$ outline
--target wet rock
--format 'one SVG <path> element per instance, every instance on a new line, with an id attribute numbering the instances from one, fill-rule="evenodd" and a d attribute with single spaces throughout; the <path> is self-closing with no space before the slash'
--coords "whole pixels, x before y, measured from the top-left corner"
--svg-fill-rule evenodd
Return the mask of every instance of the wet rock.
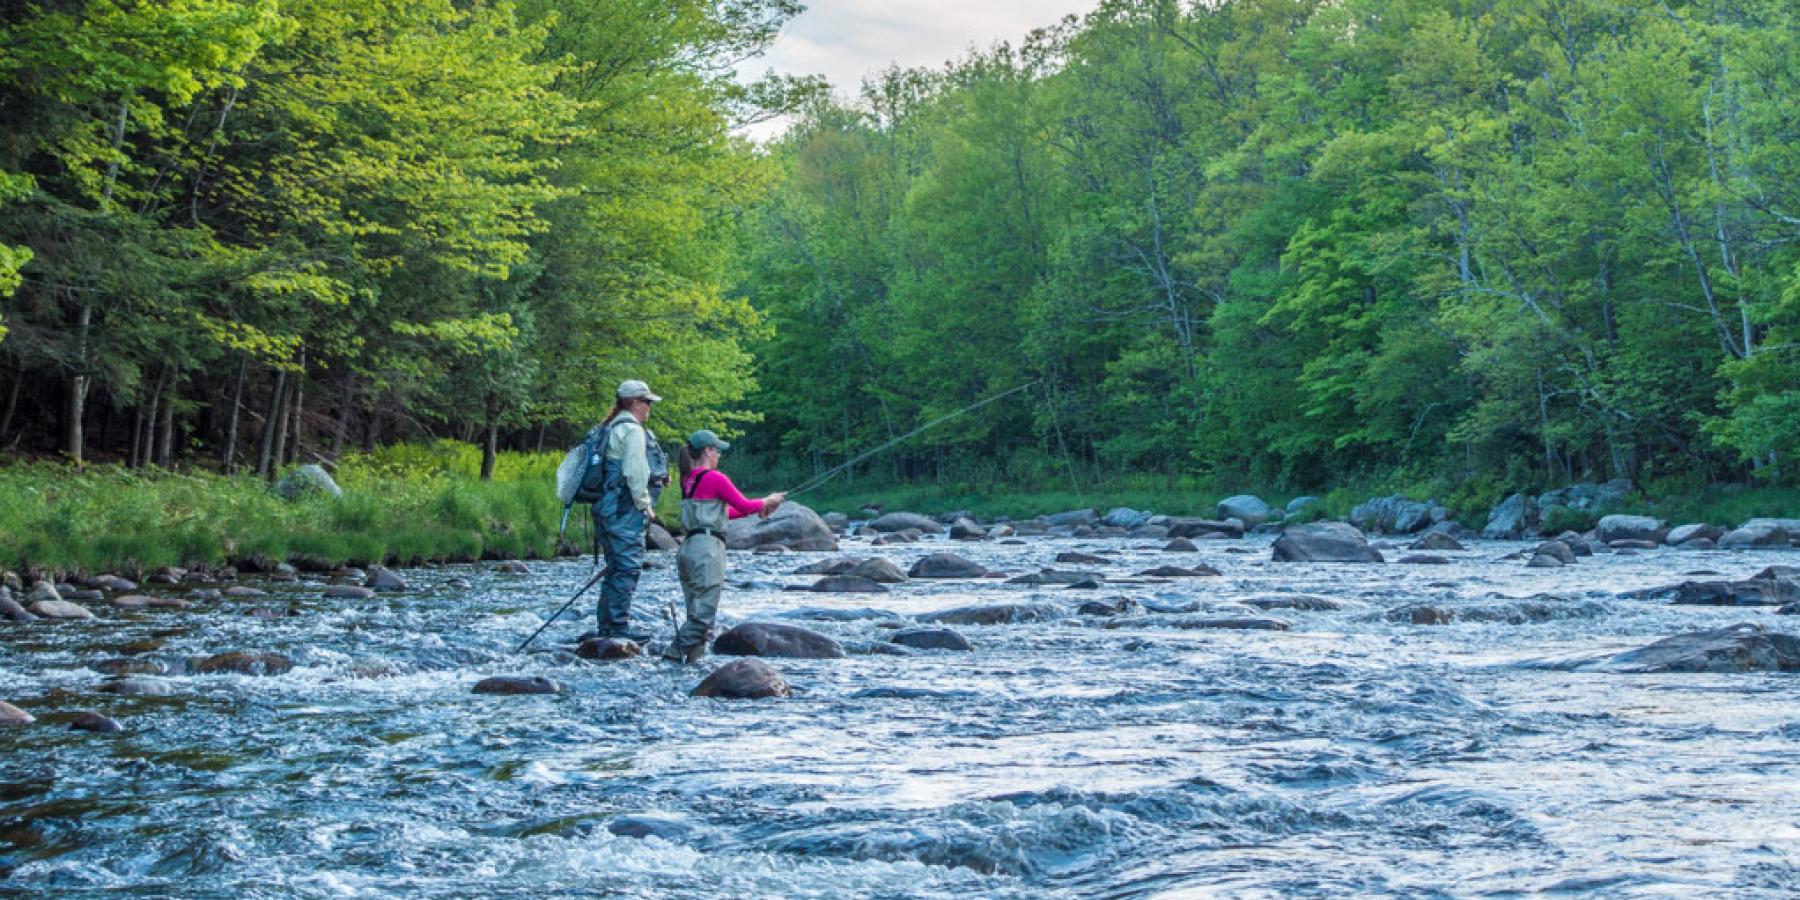
<path id="1" fill-rule="evenodd" d="M 190 597 L 196 601 L 205 602 L 215 602 L 223 599 L 223 593 L 217 589 L 195 589 L 190 593 Z"/>
<path id="2" fill-rule="evenodd" d="M 345 585 L 334 585 L 325 589 L 324 594 L 325 599 L 354 600 L 364 600 L 371 599 L 376 595 L 372 589 L 365 587 Z"/>
<path id="3" fill-rule="evenodd" d="M 1241 539 L 1247 530 L 1242 520 L 1212 520 L 1182 517 L 1170 517 L 1167 536 L 1171 538 L 1185 538 L 1194 539 L 1205 538 L 1210 535 L 1220 535 L 1229 539 Z"/>
<path id="4" fill-rule="evenodd" d="M 1105 600 L 1090 600 L 1081 604 L 1077 611 L 1078 615 L 1094 617 L 1110 617 L 1134 615 L 1142 611 L 1142 606 L 1135 600 L 1124 596 Z"/>
<path id="5" fill-rule="evenodd" d="M 712 652 L 718 655 L 815 659 L 828 659 L 841 658 L 845 655 L 842 646 L 835 640 L 797 625 L 762 621 L 753 621 L 740 624 L 718 636 L 712 644 Z"/>
<path id="6" fill-rule="evenodd" d="M 1487 523 L 1480 533 L 1483 538 L 1508 540 L 1520 538 L 1536 527 L 1538 520 L 1538 508 L 1535 500 L 1519 492 L 1509 496 L 1492 510 Z"/>
<path id="7" fill-rule="evenodd" d="M 1800 603 L 1789 603 L 1778 608 L 1774 613 L 1778 615 L 1800 615 Z"/>
<path id="8" fill-rule="evenodd" d="M 1683 544 L 1698 539 L 1706 539 L 1715 542 L 1725 534 L 1725 529 L 1702 523 L 1680 525 L 1670 530 L 1665 539 L 1668 544 L 1674 546 Z"/>
<path id="9" fill-rule="evenodd" d="M 1409 549 L 1417 551 L 1434 552 L 1463 551 L 1465 547 L 1453 537 L 1443 532 L 1435 531 L 1428 531 L 1410 545 Z"/>
<path id="10" fill-rule="evenodd" d="M 1239 630 L 1288 631 L 1291 627 L 1290 623 L 1278 619 L 1250 617 L 1224 617 L 1190 616 L 1167 619 L 1157 622 L 1161 626 L 1187 630 Z"/>
<path id="11" fill-rule="evenodd" d="M 989 625 L 1016 624 L 1049 621 L 1063 618 L 1065 614 L 1060 606 L 1038 603 L 1010 603 L 1006 604 L 990 604 L 958 607 L 919 615 L 915 618 L 921 622 L 933 624 L 962 625 Z"/>
<path id="12" fill-rule="evenodd" d="M 63 597 L 55 585 L 47 581 L 39 581 L 26 593 L 26 603 L 32 603 L 50 601 L 61 601 Z"/>
<path id="13" fill-rule="evenodd" d="M 953 540 L 974 541 L 986 540 L 987 536 L 986 529 L 969 518 L 956 518 L 949 527 L 949 538 Z"/>
<path id="14" fill-rule="evenodd" d="M 243 586 L 234 586 L 227 588 L 223 591 L 223 596 L 232 599 L 249 599 L 267 596 L 266 592 L 259 589 Z"/>
<path id="15" fill-rule="evenodd" d="M 888 588 L 873 579 L 852 575 L 836 575 L 823 578 L 813 584 L 808 590 L 820 593 L 888 593 Z"/>
<path id="16" fill-rule="evenodd" d="M 98 691 L 123 696 L 147 696 L 154 697 L 171 696 L 175 693 L 173 684 L 163 678 L 141 675 L 133 675 L 109 680 L 98 687 Z"/>
<path id="17" fill-rule="evenodd" d="M 878 620 L 899 620 L 901 616 L 891 611 L 865 608 L 819 607 L 800 607 L 780 613 L 780 617 L 807 620 L 844 622 Z"/>
<path id="18" fill-rule="evenodd" d="M 1067 585 L 1065 589 L 1074 590 L 1097 590 L 1101 589 L 1105 586 L 1102 579 L 1090 578 Z"/>
<path id="19" fill-rule="evenodd" d="M 642 839 L 654 837 L 671 843 L 681 843 L 690 839 L 695 831 L 693 826 L 679 819 L 660 815 L 639 814 L 620 816 L 611 820 L 606 827 L 609 833 L 617 836 Z"/>
<path id="20" fill-rule="evenodd" d="M 1605 607 L 1593 602 L 1572 602 L 1546 594 L 1533 599 L 1408 605 L 1391 610 L 1384 615 L 1390 621 L 1420 625 L 1441 625 L 1455 622 L 1500 623 L 1515 625 L 1536 624 L 1554 621 L 1598 618 L 1606 613 Z"/>
<path id="21" fill-rule="evenodd" d="M 89 711 L 85 711 L 78 714 L 70 723 L 69 728 L 74 731 L 82 731 L 98 733 L 118 733 L 123 731 L 122 727 L 114 720 L 104 715 Z"/>
<path id="22" fill-rule="evenodd" d="M 962 652 L 973 651 L 973 645 L 959 633 L 947 628 L 919 627 L 900 629 L 889 637 L 888 642 L 917 650 L 938 650 Z"/>
<path id="23" fill-rule="evenodd" d="M 409 589 L 408 583 L 398 574 L 382 566 L 372 566 L 369 571 L 363 586 L 375 591 L 390 592 L 401 592 Z"/>
<path id="24" fill-rule="evenodd" d="M 102 661 L 89 666 L 96 671 L 108 675 L 160 675 L 179 674 L 178 669 L 185 672 L 185 666 L 175 666 L 164 660 L 122 658 Z"/>
<path id="25" fill-rule="evenodd" d="M 1044 569 L 1038 572 L 1014 577 L 1006 580 L 1008 584 L 1034 585 L 1071 585 L 1087 581 L 1104 580 L 1104 576 L 1097 573 L 1074 571 L 1063 571 L 1051 569 Z"/>
<path id="26" fill-rule="evenodd" d="M 793 570 L 792 575 L 836 575 L 845 574 L 856 568 L 860 561 L 849 557 L 835 557 L 806 565 Z"/>
<path id="27" fill-rule="evenodd" d="M 1553 542 L 1560 543 L 1568 548 L 1575 557 L 1590 557 L 1594 555 L 1594 549 L 1591 542 L 1584 537 L 1573 532 L 1565 532 L 1553 539 Z"/>
<path id="28" fill-rule="evenodd" d="M 1767 630 L 1759 625 L 1746 623 L 1723 628 L 1669 637 L 1640 649 L 1620 654 L 1588 667 L 1643 673 L 1736 673 L 1758 671 L 1800 672 L 1800 638 Z"/>
<path id="29" fill-rule="evenodd" d="M 1050 530 L 1049 523 L 1041 519 L 1034 519 L 1024 521 L 1009 523 L 1016 536 L 1040 536 L 1048 534 Z"/>
<path id="30" fill-rule="evenodd" d="M 1146 539 L 1162 539 L 1168 536 L 1167 526 L 1145 525 L 1129 530 L 1129 536 L 1133 538 Z"/>
<path id="31" fill-rule="evenodd" d="M 29 612 L 41 618 L 55 620 L 79 620 L 96 618 L 90 611 L 76 603 L 60 600 L 41 600 L 30 604 L 27 608 Z"/>
<path id="32" fill-rule="evenodd" d="M 986 576 L 989 572 L 985 567 L 958 555 L 947 553 L 933 553 L 917 561 L 908 572 L 909 577 L 915 579 L 940 579 L 977 578 Z"/>
<path id="33" fill-rule="evenodd" d="M 200 662 L 193 669 L 198 674 L 232 673 L 253 676 L 279 676 L 292 670 L 293 664 L 286 656 L 274 653 L 251 653 L 240 652 L 215 655 Z"/>
<path id="34" fill-rule="evenodd" d="M 1431 514 L 1435 503 L 1415 501 L 1403 495 L 1397 495 L 1371 500 L 1352 509 L 1350 516 L 1350 523 L 1361 530 L 1392 534 L 1412 534 L 1423 530 L 1433 524 Z"/>
<path id="35" fill-rule="evenodd" d="M 1114 527 L 1124 528 L 1129 530 L 1148 525 L 1154 514 L 1148 510 L 1142 511 L 1124 507 L 1118 507 L 1108 511 L 1100 520 L 1101 524 Z"/>
<path id="36" fill-rule="evenodd" d="M 497 563 L 494 567 L 494 571 L 500 574 L 513 575 L 529 575 L 533 572 L 526 563 L 518 560 L 507 560 Z"/>
<path id="37" fill-rule="evenodd" d="M 646 545 L 648 549 L 661 552 L 675 552 L 679 550 L 680 542 L 665 528 L 658 522 L 652 521 L 647 524 L 646 531 Z"/>
<path id="38" fill-rule="evenodd" d="M 625 639 L 593 637 L 582 641 L 575 651 L 577 656 L 583 659 L 604 661 L 619 660 L 640 657 L 643 649 L 637 642 Z"/>
<path id="39" fill-rule="evenodd" d="M 473 686 L 472 692 L 476 694 L 499 695 L 542 695 L 559 694 L 564 690 L 558 682 L 542 676 L 514 676 L 494 676 L 483 679 Z"/>
<path id="40" fill-rule="evenodd" d="M 1765 517 L 1749 519 L 1739 527 L 1746 528 L 1775 527 L 1786 531 L 1792 536 L 1800 536 L 1800 518 L 1772 518 Z"/>
<path id="41" fill-rule="evenodd" d="M 908 578 L 894 563 L 884 558 L 876 557 L 860 562 L 842 574 L 865 579 L 882 584 L 895 584 L 907 582 Z"/>
<path id="42" fill-rule="evenodd" d="M 1673 544 L 1678 549 L 1692 551 L 1707 551 L 1717 549 L 1717 546 L 1713 540 L 1706 538 L 1695 538 L 1695 539 Z"/>
<path id="43" fill-rule="evenodd" d="M 999 524 L 989 529 L 986 536 L 990 539 L 996 539 L 1007 538 L 1013 536 L 1015 532 L 1013 527 L 1009 524 Z M 1006 542 L 1009 543 L 1020 543 L 1018 542 Z"/>
<path id="44" fill-rule="evenodd" d="M 1607 543 L 1607 546 L 1616 551 L 1631 551 L 1654 550 L 1661 546 L 1660 541 L 1632 539 L 1622 539 Z"/>
<path id="45" fill-rule="evenodd" d="M 1765 549 L 1770 548 L 1780 549 L 1791 546 L 1792 534 L 1780 526 L 1763 524 L 1753 525 L 1748 524 L 1723 535 L 1718 539 L 1717 545 L 1720 549 L 1731 550 Z"/>
<path id="46" fill-rule="evenodd" d="M 1395 563 L 1403 565 L 1448 565 L 1450 560 L 1442 556 L 1426 554 L 1408 554 L 1398 559 Z"/>
<path id="47" fill-rule="evenodd" d="M 848 516 L 839 512 L 830 512 L 820 516 L 826 525 L 835 534 L 842 535 L 847 531 L 850 521 Z"/>
<path id="48" fill-rule="evenodd" d="M 1534 551 L 1535 555 L 1549 556 L 1554 558 L 1559 562 L 1565 565 L 1576 564 L 1576 553 L 1570 545 L 1560 540 L 1545 541 L 1537 546 Z"/>
<path id="49" fill-rule="evenodd" d="M 96 589 L 115 592 L 131 592 L 138 590 L 138 585 L 131 581 L 115 575 L 103 575 L 90 580 L 89 586 Z"/>
<path id="50" fill-rule="evenodd" d="M 23 623 L 38 621 L 38 617 L 10 597 L 0 598 L 0 615 L 12 622 Z"/>
<path id="51" fill-rule="evenodd" d="M 758 659 L 751 658 L 731 661 L 715 670 L 690 692 L 692 696 L 740 699 L 754 699 L 792 696 L 792 690 L 779 671 Z"/>
<path id="52" fill-rule="evenodd" d="M 1251 495 L 1238 495 L 1221 500 L 1216 506 L 1215 513 L 1219 520 L 1236 519 L 1242 522 L 1248 527 L 1254 527 L 1270 519 L 1275 513 L 1270 505 L 1258 497 Z"/>
<path id="53" fill-rule="evenodd" d="M 801 504 L 789 502 L 783 504 L 767 519 L 756 516 L 741 518 L 728 523 L 726 540 L 727 548 L 735 550 L 752 550 L 769 545 L 780 545 L 797 552 L 832 552 L 838 549 L 836 536 L 817 513 Z"/>
<path id="54" fill-rule="evenodd" d="M 455 577 L 446 580 L 444 584 L 446 588 L 457 590 L 467 590 L 472 588 L 472 582 L 465 578 Z"/>
<path id="55" fill-rule="evenodd" d="M 1292 517 L 1300 514 L 1316 506 L 1321 505 L 1323 501 L 1319 498 L 1311 496 L 1302 496 L 1291 499 L 1286 505 L 1285 511 L 1286 517 Z"/>
<path id="56" fill-rule="evenodd" d="M 1800 579 L 1800 567 L 1780 565 L 1766 567 L 1750 577 L 1755 580 Z"/>
<path id="57" fill-rule="evenodd" d="M 1624 515 L 1614 515 L 1602 516 L 1595 528 L 1596 539 L 1610 545 L 1617 541 L 1645 541 L 1660 544 L 1668 534 L 1668 528 L 1661 520 L 1646 516 Z"/>
<path id="58" fill-rule="evenodd" d="M 1210 566 L 1204 565 L 1199 565 L 1192 567 L 1168 566 L 1159 566 L 1136 573 L 1142 577 L 1175 578 L 1202 577 L 1215 577 L 1221 575 L 1220 571 Z"/>
<path id="59" fill-rule="evenodd" d="M 0 700 L 0 726 L 10 726 L 29 725 L 36 721 L 32 715 L 9 703 Z"/>
<path id="60" fill-rule="evenodd" d="M 292 469 L 278 479 L 270 488 L 272 493 L 286 500 L 296 500 L 304 497 L 317 495 L 337 497 L 342 495 L 341 489 L 326 470 L 315 464 L 305 464 Z"/>
<path id="61" fill-rule="evenodd" d="M 915 530 L 904 531 L 881 534 L 872 541 L 872 546 L 885 546 L 915 543 L 923 536 Z"/>
<path id="62" fill-rule="evenodd" d="M 1363 533 L 1348 524 L 1331 522 L 1318 522 L 1286 529 L 1274 544 L 1272 560 L 1282 562 L 1385 562 L 1380 552 L 1371 547 Z"/>
<path id="63" fill-rule="evenodd" d="M 1106 558 L 1089 554 L 1071 551 L 1066 551 L 1057 554 L 1054 561 L 1058 563 L 1078 565 L 1105 565 L 1111 561 Z"/>
<path id="64" fill-rule="evenodd" d="M 1336 611 L 1342 609 L 1342 604 L 1328 598 L 1306 595 L 1287 595 L 1250 598 L 1242 601 L 1246 605 L 1262 610 L 1283 609 L 1292 609 L 1298 611 Z"/>
<path id="65" fill-rule="evenodd" d="M 1094 525 L 1098 520 L 1097 513 L 1091 509 L 1081 509 L 1054 514 L 1044 517 L 1047 524 L 1052 527 L 1061 528 L 1071 528 Z"/>
<path id="66" fill-rule="evenodd" d="M 914 531 L 922 534 L 942 534 L 946 530 L 936 520 L 923 515 L 907 512 L 886 513 L 872 521 L 868 527 L 879 533 L 891 533 L 905 531 Z"/>
<path id="67" fill-rule="evenodd" d="M 1198 547 L 1190 540 L 1183 538 L 1178 538 L 1166 544 L 1163 548 L 1163 552 L 1198 552 Z"/>
<path id="68" fill-rule="evenodd" d="M 1527 568 L 1538 569 L 1550 569 L 1561 568 L 1567 565 L 1562 559 L 1554 555 L 1543 553 L 1534 553 L 1527 563 Z"/>
<path id="69" fill-rule="evenodd" d="M 1753 578 L 1740 581 L 1684 582 L 1676 586 L 1671 600 L 1678 605 L 1745 606 L 1778 605 L 1800 601 L 1800 581 L 1782 578 L 1763 579 Z"/>

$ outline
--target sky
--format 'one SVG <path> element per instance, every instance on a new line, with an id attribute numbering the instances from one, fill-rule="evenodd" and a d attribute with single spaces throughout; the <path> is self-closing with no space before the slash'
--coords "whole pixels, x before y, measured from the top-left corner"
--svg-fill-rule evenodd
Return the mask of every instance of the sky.
<path id="1" fill-rule="evenodd" d="M 793 75 L 824 74 L 840 96 L 854 96 L 864 76 L 896 63 L 903 67 L 939 66 L 966 53 L 971 47 L 984 48 L 1002 39 L 1016 45 L 1033 29 L 1054 24 L 1065 15 L 1086 13 L 1098 5 L 1098 0 L 810 0 L 807 10 L 788 23 L 767 54 L 740 67 L 740 77 L 751 80 L 770 70 Z M 763 140 L 784 128 L 786 123 L 771 123 L 751 131 L 752 136 Z"/>

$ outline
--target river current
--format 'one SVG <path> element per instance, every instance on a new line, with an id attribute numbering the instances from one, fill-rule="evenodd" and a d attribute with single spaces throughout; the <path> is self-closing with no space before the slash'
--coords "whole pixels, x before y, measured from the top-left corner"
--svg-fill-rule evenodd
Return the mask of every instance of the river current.
<path id="1" fill-rule="evenodd" d="M 1119 579 L 1154 565 L 1209 563 L 1223 576 L 1077 590 L 976 581 L 913 581 L 878 595 L 785 592 L 816 579 L 787 573 L 820 555 L 732 553 L 722 623 L 776 617 L 838 638 L 852 653 L 842 660 L 771 660 L 795 688 L 793 698 L 746 701 L 689 698 L 688 692 L 722 657 L 687 668 L 653 658 L 591 663 L 568 652 L 594 615 L 586 598 L 523 656 L 512 652 L 590 573 L 587 560 L 532 564 L 532 575 L 502 575 L 489 565 L 406 570 L 414 590 L 365 600 L 323 600 L 323 580 L 263 585 L 270 597 L 197 603 L 186 610 L 121 611 L 95 604 L 96 622 L 0 626 L 0 683 L 40 724 L 0 732 L 0 892 L 285 897 L 590 894 L 671 897 L 1519 896 L 1795 896 L 1800 890 L 1800 703 L 1793 674 L 1650 675 L 1568 671 L 1543 664 L 1630 650 L 1675 633 L 1748 621 L 1800 633 L 1768 610 L 1689 607 L 1619 597 L 1702 569 L 1740 578 L 1795 553 L 1649 551 L 1541 571 L 1501 557 L 1529 545 L 1478 541 L 1443 566 L 1272 563 L 1268 537 L 1171 554 L 1146 540 L 1033 538 L 1022 544 L 927 542 L 878 548 L 847 539 L 843 553 L 910 563 L 947 549 L 1009 574 L 1033 573 L 1070 549 L 1109 557 L 1091 569 Z M 893 619 L 823 620 L 807 610 L 881 610 L 905 617 L 954 606 L 1024 601 L 1057 605 L 1068 617 L 1025 624 L 958 626 L 974 652 L 858 653 L 891 632 Z M 285 653 L 297 667 L 281 676 L 169 675 L 170 697 L 120 697 L 96 692 L 123 651 L 166 662 L 238 650 Z M 1387 614 L 1408 604 L 1522 599 L 1549 592 L 1559 613 L 1551 622 L 1420 625 Z M 652 554 L 636 613 L 666 638 L 666 605 L 679 599 L 670 554 Z M 494 674 L 544 675 L 567 687 L 559 696 L 474 696 L 471 685 Z M 1292 630 L 1185 630 L 1174 625 L 1205 613 L 1282 619 Z M 1074 615 L 1081 601 L 1125 596 L 1162 611 L 1119 621 Z M 56 713 L 85 709 L 112 715 L 126 731 L 98 735 L 56 727 Z M 1242 599 L 1307 594 L 1340 602 L 1333 611 L 1255 610 Z"/>

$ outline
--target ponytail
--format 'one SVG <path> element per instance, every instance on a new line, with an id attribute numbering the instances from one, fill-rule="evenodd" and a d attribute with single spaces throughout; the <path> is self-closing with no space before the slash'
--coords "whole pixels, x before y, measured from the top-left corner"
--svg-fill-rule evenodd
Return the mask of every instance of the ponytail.
<path id="1" fill-rule="evenodd" d="M 688 493 L 688 479 L 694 469 L 698 466 L 699 460 L 685 439 L 680 445 L 677 456 L 677 464 L 682 490 L 683 498 Z"/>

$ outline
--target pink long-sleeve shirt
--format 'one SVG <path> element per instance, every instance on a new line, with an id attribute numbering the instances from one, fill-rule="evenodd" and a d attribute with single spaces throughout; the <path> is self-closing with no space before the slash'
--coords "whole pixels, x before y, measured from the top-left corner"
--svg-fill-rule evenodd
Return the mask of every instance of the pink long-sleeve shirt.
<path id="1" fill-rule="evenodd" d="M 728 476 L 718 470 L 703 470 L 691 472 L 684 486 L 684 495 L 690 500 L 721 500 L 725 502 L 729 519 L 737 519 L 762 512 L 765 501 L 746 499 L 735 486 Z"/>

